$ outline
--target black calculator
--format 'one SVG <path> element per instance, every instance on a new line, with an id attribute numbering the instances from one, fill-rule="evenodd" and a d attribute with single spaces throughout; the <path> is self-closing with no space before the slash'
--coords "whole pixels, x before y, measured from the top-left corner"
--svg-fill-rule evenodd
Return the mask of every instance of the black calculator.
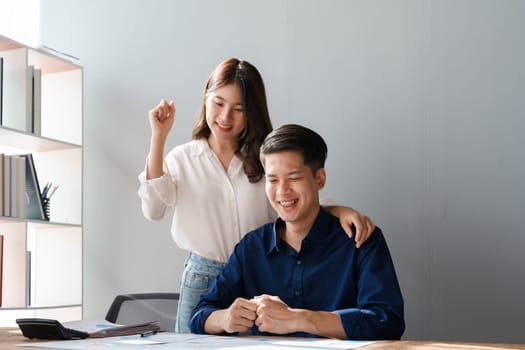
<path id="1" fill-rule="evenodd" d="M 88 338 L 89 333 L 64 327 L 58 320 L 41 318 L 22 318 L 18 319 L 15 319 L 24 336 L 31 339 L 52 339 L 57 340 L 80 339 Z"/>

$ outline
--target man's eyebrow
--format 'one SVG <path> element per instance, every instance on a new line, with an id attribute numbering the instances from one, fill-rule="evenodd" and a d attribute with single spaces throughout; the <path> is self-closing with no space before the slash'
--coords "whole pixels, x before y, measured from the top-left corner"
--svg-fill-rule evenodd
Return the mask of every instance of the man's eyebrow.
<path id="1" fill-rule="evenodd" d="M 289 171 L 291 172 L 286 173 L 286 177 L 287 176 L 297 175 L 302 173 L 301 170 L 292 170 L 294 171 Z M 265 176 L 268 177 L 277 177 L 277 175 L 269 173 L 265 173 Z"/>
<path id="2" fill-rule="evenodd" d="M 294 170 L 286 174 L 289 175 L 287 176 L 300 174 L 302 173 L 301 170 Z"/>

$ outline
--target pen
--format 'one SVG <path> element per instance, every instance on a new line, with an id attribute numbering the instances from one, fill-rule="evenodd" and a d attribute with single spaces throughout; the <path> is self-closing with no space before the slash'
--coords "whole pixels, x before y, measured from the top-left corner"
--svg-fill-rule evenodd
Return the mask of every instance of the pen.
<path id="1" fill-rule="evenodd" d="M 146 337 L 154 335 L 158 332 L 157 331 L 151 330 L 149 331 L 147 331 L 140 334 L 141 337 Z"/>
<path id="2" fill-rule="evenodd" d="M 58 189 L 59 185 L 54 186 L 50 191 L 52 191 L 48 194 L 50 195 L 47 195 L 47 198 L 50 199 L 53 194 L 54 194 L 57 189 Z"/>
<path id="3" fill-rule="evenodd" d="M 47 182 L 42 191 L 42 193 L 41 193 L 43 198 L 46 198 L 47 193 L 51 185 L 49 182 Z"/>

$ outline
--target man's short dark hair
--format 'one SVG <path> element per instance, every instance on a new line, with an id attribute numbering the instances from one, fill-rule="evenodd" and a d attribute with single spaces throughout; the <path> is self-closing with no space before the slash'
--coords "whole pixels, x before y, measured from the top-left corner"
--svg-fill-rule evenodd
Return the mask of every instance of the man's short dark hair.
<path id="1" fill-rule="evenodd" d="M 305 165 L 310 167 L 314 176 L 319 169 L 324 167 L 327 156 L 327 145 L 321 136 L 314 131 L 301 125 L 293 124 L 285 124 L 274 129 L 271 133 L 267 135 L 263 143 L 260 148 L 260 159 L 264 166 L 264 159 L 265 155 L 275 153 L 287 151 L 296 151 L 302 154 Z"/>

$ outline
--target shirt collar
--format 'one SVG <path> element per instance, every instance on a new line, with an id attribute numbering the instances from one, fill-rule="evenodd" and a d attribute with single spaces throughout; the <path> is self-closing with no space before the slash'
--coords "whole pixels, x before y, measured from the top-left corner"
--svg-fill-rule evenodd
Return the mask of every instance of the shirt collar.
<path id="1" fill-rule="evenodd" d="M 318 214 L 316 219 L 313 224 L 308 234 L 305 239 L 313 242 L 314 243 L 319 244 L 323 242 L 327 239 L 327 235 L 331 232 L 331 223 L 330 225 L 331 217 L 333 220 L 333 216 L 327 212 L 321 207 Z"/>
<path id="2" fill-rule="evenodd" d="M 199 139 L 193 140 L 193 142 L 191 148 L 191 156 L 196 157 L 204 155 L 209 156 L 216 156 L 214 152 L 209 145 L 206 138 L 201 138 L 203 139 Z M 239 158 L 237 154 L 235 154 L 232 160 L 232 162 L 242 164 L 242 162 L 240 158 Z"/>
<path id="3" fill-rule="evenodd" d="M 311 241 L 315 244 L 321 244 L 327 239 L 327 235 L 331 232 L 330 229 L 330 218 L 333 218 L 333 216 L 327 212 L 321 207 L 317 216 L 309 232 L 305 238 L 305 240 Z M 286 224 L 279 216 L 274 222 L 272 226 L 272 231 L 271 238 L 267 252 L 268 255 L 274 251 L 279 251 L 279 242 L 281 242 L 278 235 L 278 228 Z"/>
<path id="4" fill-rule="evenodd" d="M 279 243 L 278 231 L 278 227 L 283 226 L 285 223 L 279 216 L 274 222 L 272 226 L 272 232 L 271 237 L 268 248 L 267 253 L 268 254 L 272 253 L 274 251 L 279 251 L 278 243 Z"/>
<path id="5" fill-rule="evenodd" d="M 201 138 L 203 139 L 198 139 L 193 142 L 191 149 L 191 154 L 194 156 L 198 156 L 207 154 L 211 154 L 212 151 L 207 142 L 206 138 Z"/>

